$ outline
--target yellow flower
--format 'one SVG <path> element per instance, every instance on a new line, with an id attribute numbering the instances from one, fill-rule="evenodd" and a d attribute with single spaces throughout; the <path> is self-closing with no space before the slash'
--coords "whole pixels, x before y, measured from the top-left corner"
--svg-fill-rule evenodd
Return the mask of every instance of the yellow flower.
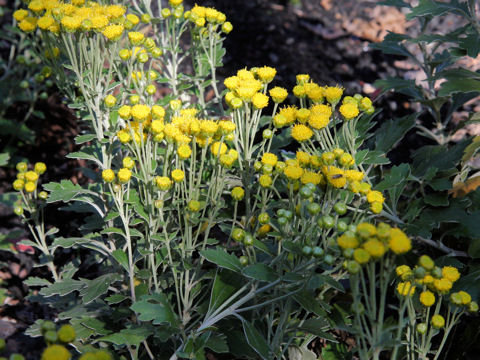
<path id="1" fill-rule="evenodd" d="M 225 143 L 221 142 L 215 142 L 211 145 L 210 149 L 213 155 L 217 156 L 222 155 L 226 153 L 228 149 Z"/>
<path id="2" fill-rule="evenodd" d="M 407 281 L 408 282 L 400 282 L 397 286 L 397 291 L 400 296 L 405 297 L 409 296 L 410 298 L 415 292 L 415 287 L 412 283 Z"/>
<path id="3" fill-rule="evenodd" d="M 54 19 L 50 16 L 43 16 L 38 19 L 37 24 L 38 27 L 43 30 L 48 30 L 54 23 Z"/>
<path id="4" fill-rule="evenodd" d="M 124 168 L 131 169 L 135 166 L 135 162 L 132 158 L 127 156 L 122 161 L 122 165 L 123 163 Z"/>
<path id="5" fill-rule="evenodd" d="M 229 168 L 233 165 L 236 160 L 236 158 L 230 154 L 222 154 L 219 159 L 221 165 L 227 168 Z"/>
<path id="6" fill-rule="evenodd" d="M 23 179 L 16 179 L 13 183 L 13 187 L 15 190 L 20 191 L 24 188 L 25 183 Z"/>
<path id="7" fill-rule="evenodd" d="M 222 135 L 226 135 L 230 134 L 234 132 L 236 128 L 236 126 L 234 122 L 225 120 L 221 120 L 218 125 L 219 125 Z"/>
<path id="8" fill-rule="evenodd" d="M 312 130 L 308 127 L 302 124 L 296 124 L 292 129 L 292 130 L 291 134 L 294 139 L 299 142 L 303 142 L 309 140 L 313 135 L 313 134 Z"/>
<path id="9" fill-rule="evenodd" d="M 354 170 L 346 170 L 345 173 L 345 177 L 346 177 L 348 181 L 356 181 L 360 182 L 364 177 L 364 173 L 360 171 Z"/>
<path id="10" fill-rule="evenodd" d="M 117 136 L 120 142 L 124 144 L 125 144 L 131 141 L 131 137 L 128 131 L 124 130 L 121 130 L 117 132 Z"/>
<path id="11" fill-rule="evenodd" d="M 326 87 L 324 90 L 324 94 L 327 100 L 330 104 L 334 105 L 338 103 L 343 94 L 343 89 L 339 87 Z"/>
<path id="12" fill-rule="evenodd" d="M 435 279 L 433 283 L 434 288 L 440 293 L 444 294 L 448 293 L 451 289 L 452 287 L 452 283 L 449 279 L 445 278 L 440 278 L 442 279 Z"/>
<path id="13" fill-rule="evenodd" d="M 308 97 L 314 102 L 319 102 L 323 100 L 324 94 L 322 89 L 318 84 L 312 83 L 305 83 L 304 85 L 305 91 Z"/>
<path id="14" fill-rule="evenodd" d="M 184 160 L 190 158 L 192 151 L 189 145 L 183 144 L 177 148 L 177 153 L 180 159 Z"/>
<path id="15" fill-rule="evenodd" d="M 54 345 L 50 345 L 43 351 L 42 355 L 41 360 L 68 360 L 71 358 L 71 354 L 69 352 L 64 346 L 55 344 Z"/>
<path id="16" fill-rule="evenodd" d="M 269 93 L 272 99 L 275 103 L 281 103 L 287 98 L 288 94 L 287 90 L 281 87 L 275 87 L 271 89 L 270 88 Z"/>
<path id="17" fill-rule="evenodd" d="M 143 43 L 145 39 L 144 34 L 139 32 L 129 32 L 128 35 L 129 40 L 132 45 L 139 45 Z"/>
<path id="18" fill-rule="evenodd" d="M 312 184 L 317 185 L 321 183 L 322 179 L 322 175 L 311 171 L 305 170 L 302 175 L 301 180 L 302 184 Z"/>
<path id="19" fill-rule="evenodd" d="M 33 17 L 25 17 L 18 25 L 18 27 L 23 31 L 27 33 L 34 31 L 36 27 L 37 21 L 37 19 Z"/>
<path id="20" fill-rule="evenodd" d="M 38 180 L 39 176 L 36 172 L 32 171 L 27 171 L 25 174 L 25 179 L 30 182 L 36 182 Z"/>
<path id="21" fill-rule="evenodd" d="M 452 282 L 452 283 L 456 281 L 460 278 L 460 273 L 459 273 L 457 268 L 450 266 L 444 266 L 442 269 L 442 276 Z"/>
<path id="22" fill-rule="evenodd" d="M 30 193 L 35 191 L 36 189 L 36 183 L 34 182 L 29 181 L 27 182 L 26 183 L 24 187 L 25 191 Z"/>
<path id="23" fill-rule="evenodd" d="M 171 188 L 172 184 L 172 182 L 170 178 L 163 176 L 157 176 L 155 179 L 156 184 L 159 189 L 165 191 Z"/>
<path id="24" fill-rule="evenodd" d="M 257 68 L 256 73 L 256 74 L 260 81 L 261 81 L 266 84 L 266 83 L 270 83 L 274 78 L 277 72 L 275 68 L 264 66 L 265 67 Z"/>
<path id="25" fill-rule="evenodd" d="M 367 200 L 369 203 L 378 202 L 382 203 L 383 205 L 384 200 L 385 200 L 382 193 L 378 191 L 369 191 L 367 194 Z"/>
<path id="26" fill-rule="evenodd" d="M 239 79 L 244 80 L 254 80 L 254 74 L 250 71 L 245 68 L 246 69 L 242 69 L 238 70 L 236 75 Z"/>
<path id="27" fill-rule="evenodd" d="M 203 136 L 207 137 L 211 137 L 214 136 L 218 129 L 218 124 L 215 122 L 211 120 L 205 120 L 201 122 L 200 127 L 201 132 Z"/>
<path id="28" fill-rule="evenodd" d="M 109 23 L 108 18 L 104 15 L 98 15 L 100 16 L 95 16 L 90 19 L 92 26 L 93 29 L 95 29 L 99 30 L 105 28 L 108 24 Z"/>
<path id="29" fill-rule="evenodd" d="M 28 11 L 24 9 L 18 9 L 20 10 L 16 10 L 13 14 L 14 19 L 18 22 L 19 22 L 25 19 L 28 15 Z"/>
<path id="30" fill-rule="evenodd" d="M 47 168 L 45 164 L 46 163 L 41 162 L 37 162 L 36 164 L 35 162 L 34 169 L 35 173 L 39 174 L 39 175 L 43 174 L 46 170 Z"/>
<path id="31" fill-rule="evenodd" d="M 363 239 L 367 239 L 377 234 L 377 230 L 375 226 L 372 224 L 364 222 L 357 225 L 356 229 L 356 233 Z"/>
<path id="32" fill-rule="evenodd" d="M 76 334 L 74 329 L 72 325 L 68 324 L 66 324 L 61 326 L 57 333 L 58 337 L 59 340 L 64 343 L 69 343 L 74 341 L 76 337 Z"/>
<path id="33" fill-rule="evenodd" d="M 346 120 L 350 120 L 358 116 L 359 112 L 357 105 L 352 103 L 346 103 L 342 105 L 341 105 L 339 110 L 342 115 Z"/>
<path id="34" fill-rule="evenodd" d="M 299 165 L 304 167 L 309 165 L 311 156 L 307 153 L 302 151 L 297 151 L 296 154 L 296 158 L 299 164 Z"/>
<path id="35" fill-rule="evenodd" d="M 325 128 L 329 123 L 330 119 L 329 115 L 325 114 L 311 113 L 308 118 L 308 124 L 313 128 L 317 130 L 319 130 Z"/>
<path id="36" fill-rule="evenodd" d="M 306 93 L 305 89 L 303 85 L 296 85 L 293 89 L 293 94 L 298 98 L 304 98 L 306 97 Z"/>
<path id="37" fill-rule="evenodd" d="M 357 238 L 346 234 L 343 234 L 337 238 L 337 243 L 340 248 L 345 249 L 354 249 L 358 247 L 359 243 Z"/>
<path id="38" fill-rule="evenodd" d="M 151 110 L 152 114 L 155 118 L 162 119 L 165 117 L 165 109 L 162 107 L 158 105 L 154 105 Z"/>
<path id="39" fill-rule="evenodd" d="M 163 121 L 164 120 L 153 120 L 151 123 L 151 130 L 154 134 L 158 134 L 165 130 L 165 125 Z"/>
<path id="40" fill-rule="evenodd" d="M 321 169 L 326 178 L 329 184 L 330 184 L 336 188 L 343 188 L 346 184 L 347 179 L 344 175 L 344 171 L 341 169 L 337 167 L 333 166 L 325 166 Z"/>
<path id="41" fill-rule="evenodd" d="M 366 250 L 359 248 L 360 249 L 355 249 L 353 256 L 354 260 L 360 264 L 367 264 L 370 259 L 370 255 Z"/>
<path id="42" fill-rule="evenodd" d="M 274 166 L 277 164 L 278 160 L 277 156 L 275 154 L 271 153 L 264 153 L 261 160 L 262 164 L 268 164 L 272 166 Z"/>
<path id="43" fill-rule="evenodd" d="M 183 181 L 185 177 L 185 172 L 180 169 L 176 169 L 171 172 L 171 176 L 174 181 L 178 183 Z"/>
<path id="44" fill-rule="evenodd" d="M 228 77 L 224 80 L 224 84 L 226 88 L 232 91 L 236 89 L 238 86 L 240 82 L 240 79 L 236 76 L 230 76 L 232 77 Z"/>
<path id="45" fill-rule="evenodd" d="M 82 20 L 80 17 L 72 16 L 64 16 L 61 21 L 62 26 L 69 32 L 73 32 L 80 28 L 81 24 L 82 24 Z"/>
<path id="46" fill-rule="evenodd" d="M 231 192 L 231 195 L 233 199 L 237 201 L 241 201 L 244 197 L 245 192 L 243 188 L 239 187 L 234 187 Z"/>
<path id="47" fill-rule="evenodd" d="M 470 304 L 472 300 L 471 295 L 464 291 L 459 291 L 458 293 L 461 299 L 462 305 L 468 305 Z"/>
<path id="48" fill-rule="evenodd" d="M 270 175 L 265 174 L 261 176 L 260 175 L 259 181 L 260 185 L 264 188 L 268 188 L 272 186 L 273 181 Z"/>
<path id="49" fill-rule="evenodd" d="M 303 174 L 303 169 L 299 166 L 293 166 L 289 165 L 285 167 L 284 171 L 284 175 L 290 180 L 296 180 L 300 179 Z"/>
<path id="50" fill-rule="evenodd" d="M 437 315 L 432 316 L 431 322 L 432 326 L 436 329 L 440 329 L 444 327 L 445 325 L 445 320 L 441 315 L 437 314 Z"/>
<path id="51" fill-rule="evenodd" d="M 35 0 L 31 1 L 28 7 L 28 8 L 34 12 L 40 12 L 44 10 L 45 8 L 43 2 L 39 0 Z"/>
<path id="52" fill-rule="evenodd" d="M 370 203 L 370 209 L 373 213 L 378 214 L 383 210 L 383 204 L 380 202 L 375 202 L 377 201 Z"/>
<path id="53" fill-rule="evenodd" d="M 392 228 L 390 231 L 390 235 L 389 246 L 392 251 L 393 252 L 398 255 L 399 254 L 403 254 L 409 251 L 412 247 L 410 239 L 407 236 L 404 232 L 397 228 Z"/>
<path id="54" fill-rule="evenodd" d="M 107 26 L 102 33 L 107 39 L 111 41 L 115 41 L 119 40 L 124 30 L 124 26 L 121 24 L 115 24 Z"/>
<path id="55" fill-rule="evenodd" d="M 295 116 L 296 114 L 296 118 L 300 123 L 304 124 L 307 122 L 310 115 L 310 110 L 305 108 L 300 108 L 302 109 L 297 110 Z"/>
<path id="56" fill-rule="evenodd" d="M 404 274 L 409 273 L 411 272 L 411 268 L 407 265 L 401 265 L 396 268 L 396 272 L 397 276 L 402 277 Z"/>
<path id="57" fill-rule="evenodd" d="M 385 245 L 381 242 L 375 239 L 371 239 L 364 243 L 362 246 L 371 256 L 375 258 L 379 258 L 383 256 L 385 254 L 386 250 Z"/>
<path id="58" fill-rule="evenodd" d="M 127 183 L 130 179 L 132 175 L 132 172 L 127 168 L 121 168 L 118 172 L 118 174 L 117 175 L 120 183 Z"/>
<path id="59" fill-rule="evenodd" d="M 104 8 L 104 13 L 110 18 L 115 19 L 119 18 L 125 14 L 126 10 L 127 9 L 123 6 L 117 5 L 109 5 Z M 79 1 L 83 1 L 85 0 L 81 0 Z"/>
<path id="60" fill-rule="evenodd" d="M 127 14 L 126 17 L 126 19 L 134 25 L 136 25 L 138 24 L 140 20 L 138 16 L 134 14 Z"/>
<path id="61" fill-rule="evenodd" d="M 138 104 L 133 106 L 131 110 L 131 114 L 135 120 L 141 122 L 145 121 L 149 117 L 151 110 L 149 106 L 142 104 Z"/>
<path id="62" fill-rule="evenodd" d="M 431 307 L 435 302 L 435 296 L 432 292 L 427 290 L 428 291 L 424 291 L 421 293 L 419 298 L 421 303 L 426 307 Z"/>
<path id="63" fill-rule="evenodd" d="M 257 109 L 262 109 L 268 106 L 268 102 L 269 100 L 268 96 L 265 95 L 261 93 L 256 93 L 252 98 L 252 102 L 253 106 Z"/>
<path id="64" fill-rule="evenodd" d="M 276 114 L 273 118 L 273 125 L 277 128 L 281 128 L 287 125 L 287 119 L 284 115 L 280 114 Z"/>

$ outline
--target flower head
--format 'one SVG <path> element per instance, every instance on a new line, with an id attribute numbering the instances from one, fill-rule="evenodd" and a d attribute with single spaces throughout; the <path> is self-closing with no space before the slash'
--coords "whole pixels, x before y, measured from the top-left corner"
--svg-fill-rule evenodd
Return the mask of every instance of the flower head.
<path id="1" fill-rule="evenodd" d="M 292 129 L 292 136 L 295 140 L 299 142 L 303 142 L 309 140 L 313 135 L 313 134 L 312 130 L 308 127 L 302 124 L 296 124 Z"/>

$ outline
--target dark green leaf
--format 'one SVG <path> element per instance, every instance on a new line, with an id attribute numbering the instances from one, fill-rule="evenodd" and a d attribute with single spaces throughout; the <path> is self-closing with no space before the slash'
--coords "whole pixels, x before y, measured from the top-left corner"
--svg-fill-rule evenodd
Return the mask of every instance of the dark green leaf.
<path id="1" fill-rule="evenodd" d="M 152 321 L 153 324 L 159 324 L 166 323 L 172 326 L 176 326 L 176 320 L 175 315 L 170 305 L 166 296 L 162 293 L 156 293 L 158 294 L 147 295 L 143 296 L 140 300 L 134 303 L 130 308 L 137 313 L 139 320 L 146 321 Z"/>
<path id="2" fill-rule="evenodd" d="M 279 277 L 272 268 L 262 263 L 255 263 L 257 264 L 250 265 L 243 269 L 243 274 L 246 276 L 252 278 L 256 280 L 265 281 L 269 282 L 274 281 Z"/>
<path id="3" fill-rule="evenodd" d="M 392 119 L 387 121 L 383 123 L 375 133 L 375 137 L 377 140 L 375 149 L 387 153 L 392 150 L 405 135 L 407 132 L 415 126 L 415 122 L 417 115 L 417 113 L 409 115 L 400 118 Z"/>
<path id="4" fill-rule="evenodd" d="M 93 280 L 84 280 L 86 285 L 80 291 L 80 296 L 82 296 L 83 303 L 87 304 L 91 302 L 102 295 L 106 294 L 107 291 L 110 285 L 115 282 L 122 279 L 122 275 L 115 273 L 108 274 L 102 275 Z"/>
<path id="5" fill-rule="evenodd" d="M 271 356 L 269 347 L 265 339 L 261 333 L 249 322 L 243 319 L 242 323 L 244 331 L 245 336 L 249 345 L 258 353 L 263 360 L 270 360 L 274 358 Z"/>
<path id="6" fill-rule="evenodd" d="M 208 249 L 200 252 L 203 257 L 209 261 L 221 267 L 237 272 L 241 272 L 242 268 L 241 264 L 239 260 L 235 255 L 229 254 L 223 250 L 219 249 Z"/>

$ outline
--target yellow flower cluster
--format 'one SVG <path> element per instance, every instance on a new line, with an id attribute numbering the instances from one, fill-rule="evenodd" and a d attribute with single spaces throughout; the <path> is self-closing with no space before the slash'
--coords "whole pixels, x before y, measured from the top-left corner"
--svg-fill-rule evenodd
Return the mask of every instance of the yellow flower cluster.
<path id="1" fill-rule="evenodd" d="M 229 90 L 225 96 L 225 101 L 231 108 L 236 109 L 241 107 L 245 104 L 248 104 L 252 106 L 254 110 L 262 109 L 268 106 L 269 101 L 269 97 L 264 94 L 267 86 L 274 78 L 276 74 L 276 69 L 265 66 L 260 68 L 244 69 L 239 70 L 236 75 L 226 78 L 224 82 L 225 87 Z M 278 96 L 282 97 L 282 94 L 275 94 Z"/>
<path id="2" fill-rule="evenodd" d="M 309 75 L 303 74 L 297 76 L 297 84 L 293 89 L 293 94 L 298 98 L 303 99 L 308 98 L 310 101 L 310 107 L 298 109 L 294 107 L 281 108 L 274 117 L 273 121 L 274 127 L 281 128 L 287 126 L 292 126 L 291 134 L 294 139 L 299 142 L 303 142 L 308 140 L 313 136 L 315 131 L 326 128 L 330 122 L 333 113 L 333 109 L 341 99 L 343 94 L 343 89 L 339 87 L 331 87 L 327 86 L 323 87 L 311 81 Z M 360 110 L 371 114 L 374 111 L 371 100 L 358 94 L 355 97 L 345 96 L 339 111 L 345 120 L 350 120 L 357 117 L 360 113 Z M 271 93 L 272 98 L 274 98 L 273 94 Z M 326 100 L 325 104 L 322 103 Z"/>
<path id="3" fill-rule="evenodd" d="M 435 304 L 436 298 L 435 294 L 440 297 L 449 294 L 453 285 L 460 277 L 460 273 L 456 267 L 450 266 L 445 266 L 441 268 L 435 265 L 435 262 L 427 255 L 421 255 L 417 264 L 413 269 L 406 265 L 401 265 L 396 268 L 396 275 L 403 281 L 408 281 L 418 287 L 423 289 L 419 296 L 420 303 L 425 307 L 429 307 Z M 450 294 L 450 301 L 453 305 L 466 307 L 468 311 L 474 312 L 478 311 L 478 305 L 466 291 L 459 291 Z"/>
<path id="4" fill-rule="evenodd" d="M 46 166 L 43 162 L 39 162 L 35 163 L 32 170 L 28 170 L 28 164 L 24 162 L 19 162 L 16 166 L 17 171 L 18 171 L 16 180 L 12 184 L 14 189 L 19 192 L 34 193 L 37 188 L 39 177 L 41 175 L 46 171 Z M 38 194 L 39 198 L 43 199 L 47 199 L 47 193 L 43 191 Z"/>
<path id="5" fill-rule="evenodd" d="M 131 178 L 132 174 L 131 170 L 129 168 L 125 167 L 119 170 L 115 176 L 115 172 L 111 169 L 106 169 L 102 171 L 102 179 L 107 183 L 111 183 L 115 181 L 116 178 L 120 184 L 124 184 L 129 182 Z M 125 158 L 124 161 L 124 165 L 126 165 L 130 160 L 133 161 L 131 158 Z M 126 159 L 130 159 L 126 161 L 125 162 Z"/>
<path id="6" fill-rule="evenodd" d="M 185 18 L 194 23 L 197 27 L 202 28 L 206 25 L 213 27 L 222 26 L 222 30 L 226 33 L 229 33 L 233 28 L 230 22 L 226 22 L 226 15 L 223 13 L 213 8 L 195 5 L 191 10 L 185 13 Z"/>
<path id="7" fill-rule="evenodd" d="M 123 32 L 126 19 L 125 15 L 126 11 L 125 7 L 120 5 L 103 5 L 99 2 L 79 0 L 73 0 L 69 3 L 57 0 L 33 0 L 28 3 L 28 9 L 19 9 L 14 13 L 14 17 L 18 23 L 18 27 L 25 32 L 33 32 L 37 27 L 43 31 L 47 31 L 58 35 L 62 30 L 67 32 L 88 31 L 103 32 L 106 37 L 111 40 L 117 40 Z"/>
<path id="8" fill-rule="evenodd" d="M 351 232 L 346 232 L 337 238 L 337 244 L 343 251 L 345 256 L 349 259 L 348 262 L 355 262 L 361 266 L 371 261 L 374 261 L 384 256 L 389 250 L 396 255 L 407 253 L 411 248 L 411 240 L 400 229 L 391 227 L 385 223 L 381 223 L 376 226 L 369 223 L 361 223 L 357 225 L 355 233 Z M 405 289 L 402 285 L 402 291 Z M 410 286 L 408 291 L 411 291 Z"/>

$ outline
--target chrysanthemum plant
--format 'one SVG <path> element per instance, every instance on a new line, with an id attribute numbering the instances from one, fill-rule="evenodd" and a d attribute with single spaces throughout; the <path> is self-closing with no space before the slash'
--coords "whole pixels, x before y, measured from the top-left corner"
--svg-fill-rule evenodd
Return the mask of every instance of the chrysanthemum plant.
<path id="1" fill-rule="evenodd" d="M 364 359 L 371 355 L 357 330 L 381 331 L 382 326 L 374 323 L 373 314 L 386 312 L 386 288 L 394 274 L 394 259 L 381 260 L 386 250 L 398 255 L 410 250 L 410 241 L 400 229 L 385 227 L 383 238 L 357 241 L 365 229 L 356 225 L 373 220 L 380 214 L 392 219 L 392 213 L 383 211 L 384 196 L 373 188 L 369 172 L 376 165 L 387 162 L 383 153 L 361 147 L 368 137 L 375 111 L 369 98 L 360 95 L 344 96 L 342 87 L 321 87 L 305 75 L 299 75 L 293 93 L 299 105 L 281 106 L 289 94 L 286 89 L 270 86 L 277 72 L 268 66 L 241 70 L 223 83 L 228 90 L 221 92 L 215 72 L 223 57 L 222 37 L 233 28 L 223 14 L 214 9 L 197 6 L 185 12 L 181 1 L 170 0 L 169 6 L 162 9 L 160 1 L 153 14 L 149 1 L 133 3 L 131 8 L 76 0 L 69 4 L 52 1 L 31 0 L 26 11 L 17 14 L 19 28 L 42 38 L 47 43 L 48 61 L 55 77 L 82 121 L 85 132 L 75 139 L 82 149 L 68 156 L 87 160 L 89 182 L 83 186 L 67 181 L 42 185 L 49 193 L 47 203 L 62 201 L 70 204 L 68 209 L 86 214 L 78 236 L 66 238 L 45 232 L 37 205 L 45 194 L 37 191 L 39 171 L 22 164 L 15 187 L 24 201 L 18 210 L 33 227 L 34 245 L 44 253 L 55 282 L 33 277 L 27 284 L 43 287 L 34 299 L 51 304 L 59 311 L 58 319 L 70 321 L 76 331 L 75 352 L 90 353 L 92 347 L 109 347 L 123 359 L 206 358 L 206 351 L 230 353 L 238 357 L 271 359 L 315 356 L 307 346 L 317 337 L 335 340 L 326 330 L 338 326 L 328 313 L 340 311 L 330 303 L 335 294 L 346 291 L 339 281 L 351 277 L 354 304 L 374 301 L 378 276 L 384 305 L 378 309 L 373 305 L 366 325 L 355 315 L 353 331 L 358 335 L 359 352 Z M 75 275 L 85 265 L 75 261 L 59 268 L 52 257 L 60 248 L 90 248 L 92 254 L 85 264 L 95 264 L 96 272 L 86 279 Z M 353 285 L 363 265 L 371 293 L 363 293 Z M 66 352 L 57 345 L 43 353 Z M 40 322 L 28 332 L 40 335 Z M 274 105 L 271 113 L 266 114 L 269 103 Z"/>

